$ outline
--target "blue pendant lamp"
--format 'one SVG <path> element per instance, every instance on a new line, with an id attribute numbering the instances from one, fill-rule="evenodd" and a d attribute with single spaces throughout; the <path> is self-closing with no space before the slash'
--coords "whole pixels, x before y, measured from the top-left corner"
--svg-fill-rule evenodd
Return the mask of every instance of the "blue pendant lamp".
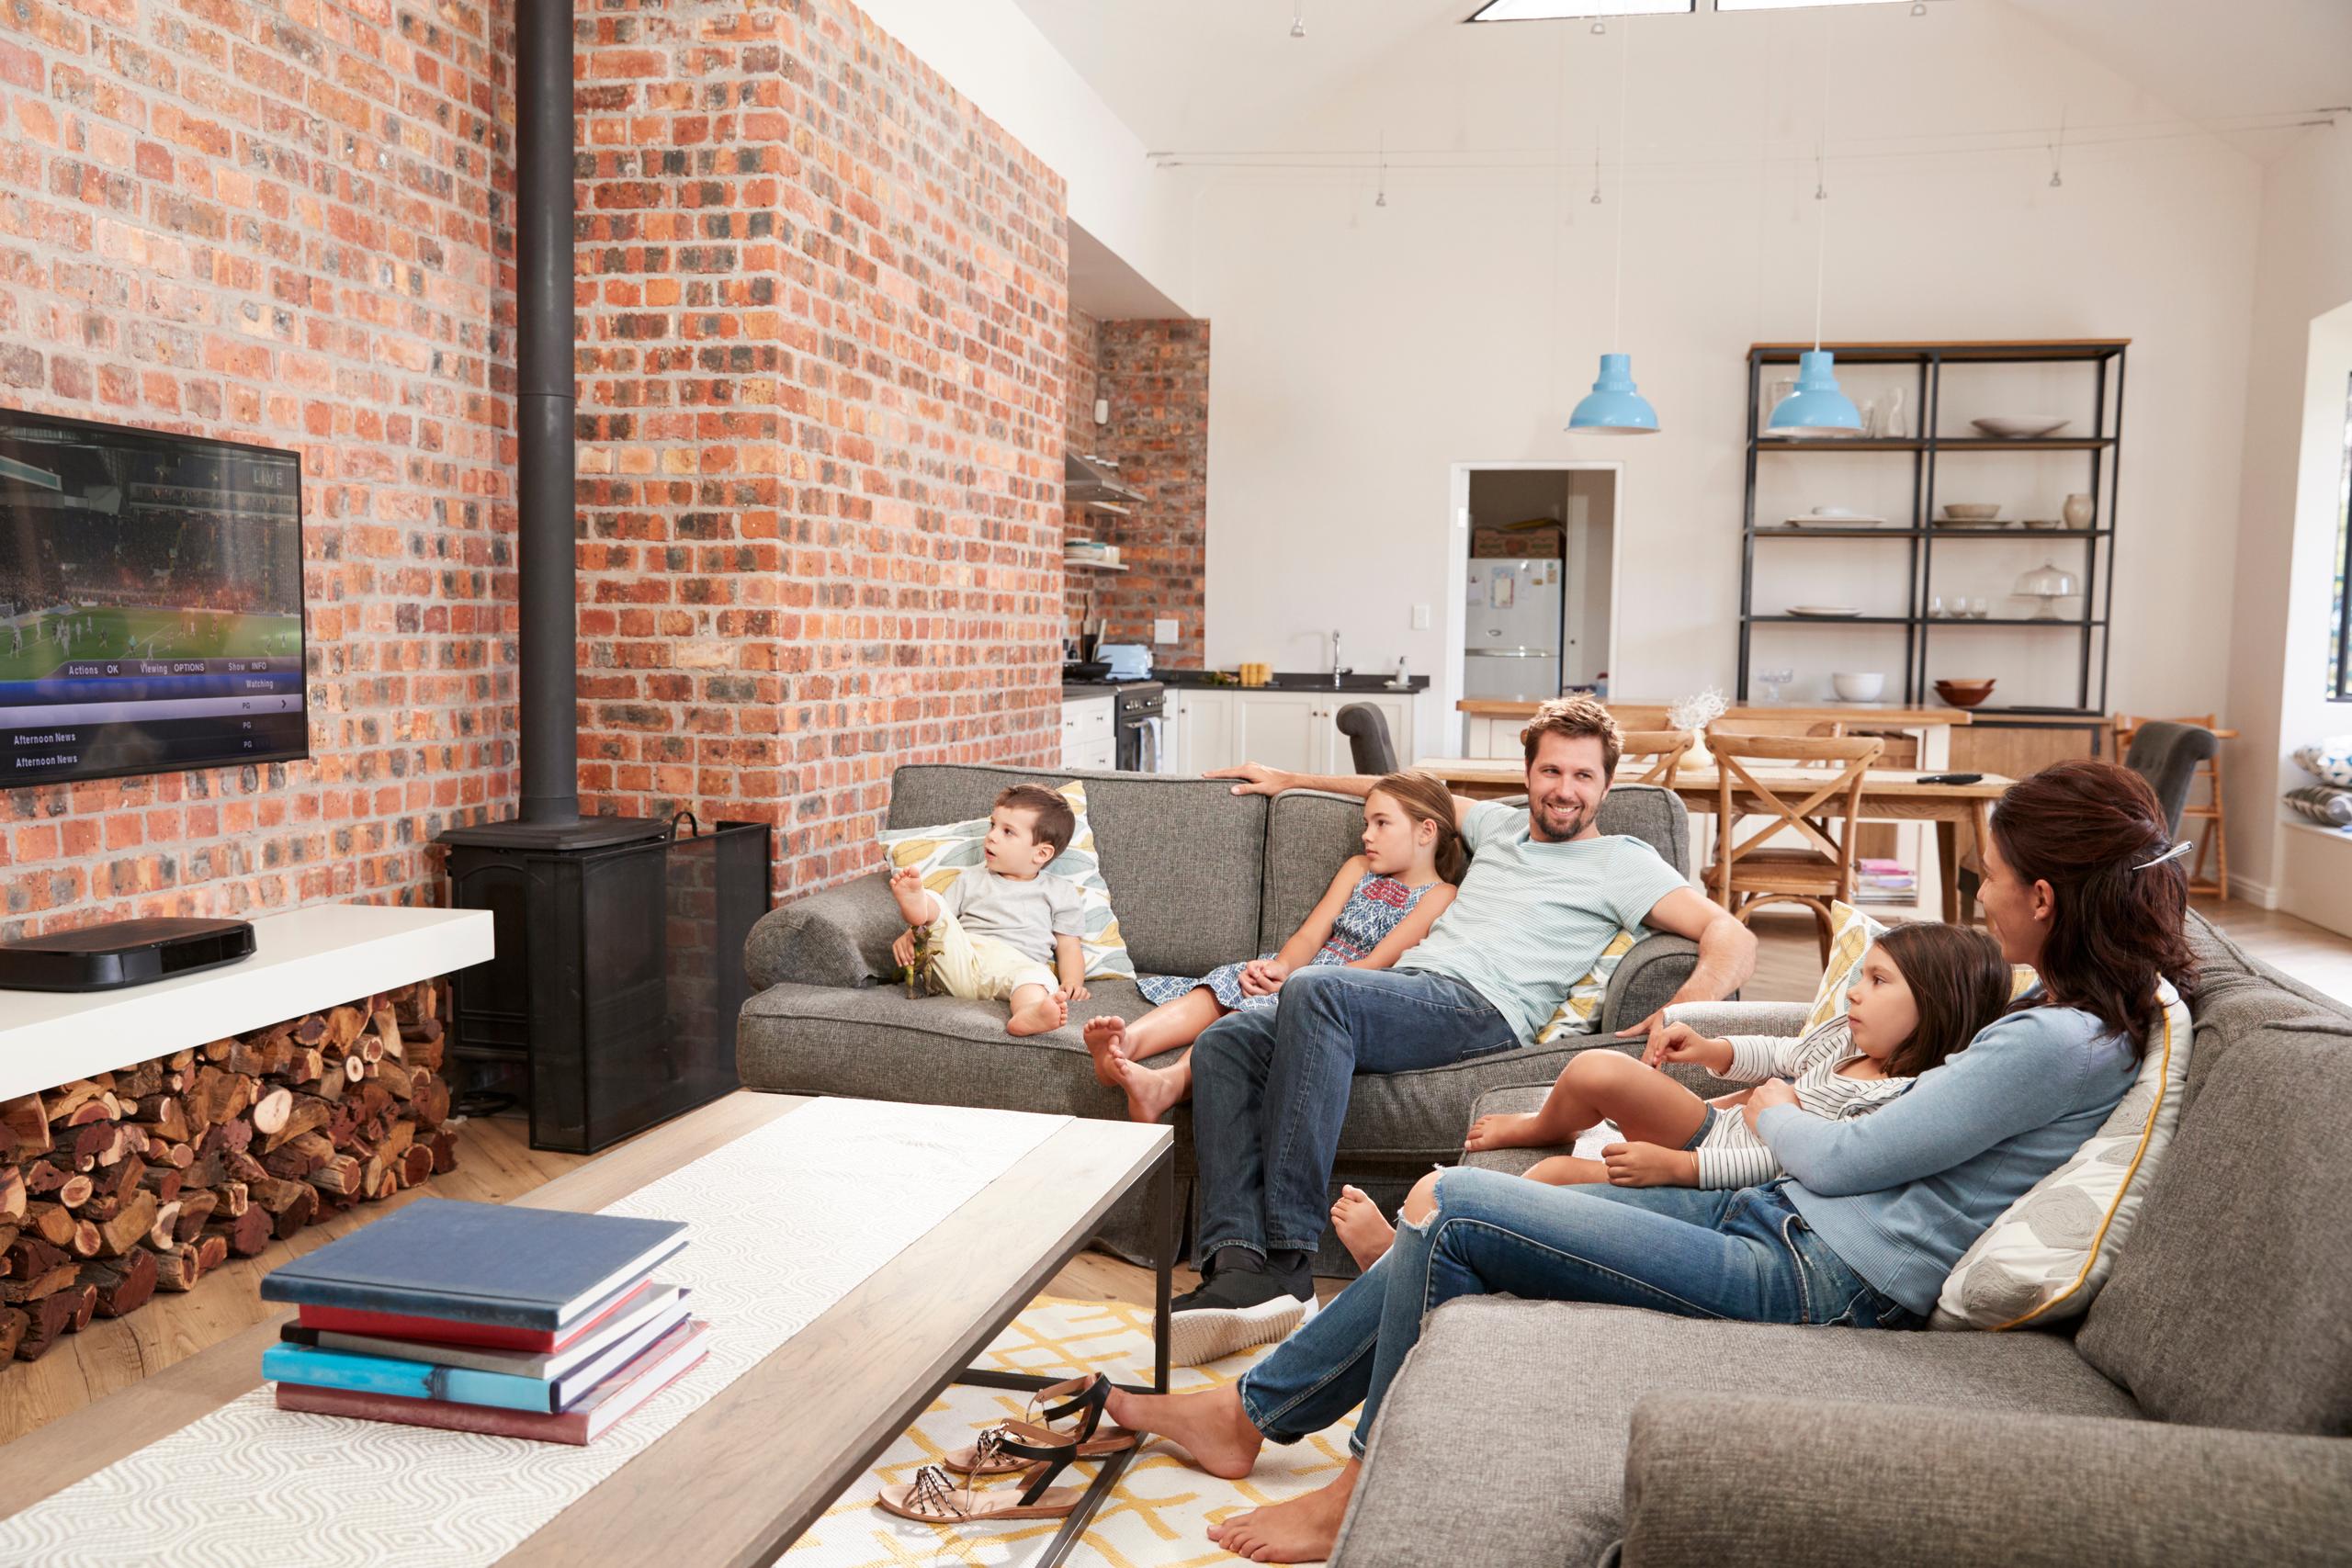
<path id="1" fill-rule="evenodd" d="M 1825 99 L 1824 145 L 1817 166 L 1816 201 L 1822 204 L 1817 235 L 1815 320 L 1815 347 L 1800 355 L 1796 389 L 1771 411 L 1766 433 L 1774 437 L 1796 439 L 1849 437 L 1860 435 L 1863 425 L 1857 406 L 1840 389 L 1835 377 L 1833 354 L 1820 347 L 1824 275 L 1826 271 L 1826 103 Z"/>
<path id="2" fill-rule="evenodd" d="M 1622 435 L 1657 434 L 1660 428 L 1655 409 L 1637 389 L 1632 374 L 1630 354 L 1607 351 L 1600 355 L 1600 373 L 1591 391 L 1576 405 L 1566 429 L 1573 434 Z M 1621 170 L 1611 339 L 1617 338 L 1622 319 L 1623 257 L 1625 214 L 1626 166 L 1625 120 L 1629 68 L 1631 26 L 1621 28 Z"/>

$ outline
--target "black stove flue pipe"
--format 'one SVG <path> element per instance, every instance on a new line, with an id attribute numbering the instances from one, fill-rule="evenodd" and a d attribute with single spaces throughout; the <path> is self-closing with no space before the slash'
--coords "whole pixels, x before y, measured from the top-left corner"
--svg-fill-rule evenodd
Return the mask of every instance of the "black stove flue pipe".
<path id="1" fill-rule="evenodd" d="M 519 589 L 520 822 L 552 824 L 577 822 L 575 488 L 573 16 L 572 0 L 520 0 L 517 14 L 517 135 L 516 139 L 518 516 Z"/>

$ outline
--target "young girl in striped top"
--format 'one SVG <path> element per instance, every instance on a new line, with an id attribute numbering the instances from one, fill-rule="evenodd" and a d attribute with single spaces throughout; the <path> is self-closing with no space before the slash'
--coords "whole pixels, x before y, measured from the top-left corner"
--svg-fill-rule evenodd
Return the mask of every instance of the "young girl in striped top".
<path id="1" fill-rule="evenodd" d="M 1926 922 L 1892 928 L 1869 950 L 1849 999 L 1849 1011 L 1800 1036 L 1705 1037 L 1681 1022 L 1658 1028 L 1641 1061 L 1612 1050 L 1587 1050 L 1572 1058 L 1537 1111 L 1484 1116 L 1474 1122 L 1464 1147 L 1471 1151 L 1566 1144 L 1603 1121 L 1614 1122 L 1625 1139 L 1604 1146 L 1600 1161 L 1559 1155 L 1542 1160 L 1525 1174 L 1550 1184 L 1735 1188 L 1764 1184 L 1783 1170 L 1742 1111 L 1749 1090 L 1707 1101 L 1657 1067 L 1667 1063 L 1690 1063 L 1725 1079 L 1752 1083 L 1792 1077 L 1800 1109 L 1832 1121 L 1863 1115 L 1891 1100 L 2007 1010 L 2011 974 L 1995 938 L 1984 931 Z M 1332 1212 L 1333 1224 L 1362 1265 L 1385 1250 L 1392 1232 L 1369 1198 L 1349 1187 Z"/>

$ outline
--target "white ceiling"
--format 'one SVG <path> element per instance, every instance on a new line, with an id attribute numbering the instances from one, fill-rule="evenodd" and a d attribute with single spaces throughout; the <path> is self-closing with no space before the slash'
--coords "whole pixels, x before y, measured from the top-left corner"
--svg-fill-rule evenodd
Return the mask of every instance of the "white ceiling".
<path id="1" fill-rule="evenodd" d="M 1482 58 L 1500 65 L 1522 51 L 1587 24 L 1574 21 L 1463 26 L 1476 0 L 1296 0 L 1308 29 L 1304 40 L 1288 36 L 1294 0 L 1016 0 L 1022 8 L 1143 141 L 1155 152 L 1263 149 L 1283 144 L 1360 75 L 1399 61 L 1446 58 L 1474 68 Z M 2185 118 L 2214 122 L 2352 103 L 2352 0 L 1937 0 L 1936 9 L 2001 6 L 2111 68 Z M 1751 18 L 1704 15 L 1645 22 L 1644 39 L 1672 37 L 1670 30 L 1736 26 Z M 2241 140 L 2257 156 L 2276 143 Z M 1933 11 L 1917 26 L 1938 26 Z M 2351 118 L 2335 134 L 2352 135 Z"/>

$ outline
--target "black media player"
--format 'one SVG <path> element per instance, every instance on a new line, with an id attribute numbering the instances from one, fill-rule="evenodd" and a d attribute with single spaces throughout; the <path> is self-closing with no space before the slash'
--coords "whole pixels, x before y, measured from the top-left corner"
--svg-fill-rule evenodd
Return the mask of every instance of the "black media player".
<path id="1" fill-rule="evenodd" d="M 72 992 L 93 991 L 143 984 L 228 964 L 252 955 L 255 943 L 250 922 L 205 919 L 175 918 L 120 920 L 0 943 L 0 989 Z"/>

